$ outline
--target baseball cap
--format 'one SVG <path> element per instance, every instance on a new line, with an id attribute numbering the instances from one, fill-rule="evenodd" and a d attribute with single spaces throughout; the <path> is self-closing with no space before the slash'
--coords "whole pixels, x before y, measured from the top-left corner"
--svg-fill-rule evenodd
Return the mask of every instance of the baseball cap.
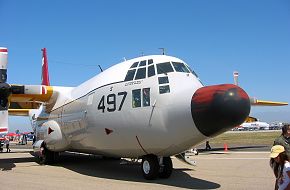
<path id="1" fill-rule="evenodd" d="M 270 156 L 271 158 L 275 158 L 281 153 L 285 151 L 285 148 L 283 146 L 279 145 L 276 145 L 272 147 L 271 150 Z"/>

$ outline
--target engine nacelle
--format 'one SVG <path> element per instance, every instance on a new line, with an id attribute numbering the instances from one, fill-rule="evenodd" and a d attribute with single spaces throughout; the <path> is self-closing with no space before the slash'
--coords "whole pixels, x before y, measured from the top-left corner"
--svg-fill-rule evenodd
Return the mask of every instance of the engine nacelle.
<path id="1" fill-rule="evenodd" d="M 66 138 L 61 131 L 59 124 L 55 121 L 54 120 L 50 120 L 42 124 L 41 128 L 44 130 L 44 140 L 46 147 L 47 148 L 52 151 L 65 151 L 69 147 L 69 143 Z"/>

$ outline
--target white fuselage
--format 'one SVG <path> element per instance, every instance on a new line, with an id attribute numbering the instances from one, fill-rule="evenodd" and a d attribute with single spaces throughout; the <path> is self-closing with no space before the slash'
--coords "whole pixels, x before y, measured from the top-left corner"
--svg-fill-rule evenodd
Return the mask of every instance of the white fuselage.
<path id="1" fill-rule="evenodd" d="M 44 106 L 43 111 L 39 116 L 36 123 L 36 133 L 38 139 L 43 139 L 46 143 L 48 148 L 55 151 L 62 151 L 69 150 L 113 156 L 128 157 L 139 157 L 143 155 L 151 154 L 163 156 L 170 156 L 181 152 L 204 140 L 206 138 L 195 126 L 191 112 L 191 100 L 194 93 L 198 88 L 203 86 L 195 74 L 186 72 L 177 72 L 177 71 L 162 73 L 158 74 L 156 64 L 166 62 L 177 62 L 184 63 L 182 60 L 168 56 L 145 56 L 120 63 L 108 69 L 77 87 L 73 88 L 59 87 L 54 87 L 54 96 L 58 96 L 55 100 Z M 147 66 L 142 66 L 136 67 L 136 70 L 146 68 L 146 77 L 141 79 L 124 81 L 128 71 L 134 62 L 147 60 Z M 155 72 L 154 76 L 148 77 L 148 60 L 152 58 Z M 160 82 L 158 77 L 165 77 L 165 81 Z"/>

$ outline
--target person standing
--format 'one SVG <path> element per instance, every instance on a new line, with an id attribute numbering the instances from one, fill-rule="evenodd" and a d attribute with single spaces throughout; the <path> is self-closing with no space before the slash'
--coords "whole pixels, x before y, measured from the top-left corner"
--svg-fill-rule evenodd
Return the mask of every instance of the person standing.
<path id="1" fill-rule="evenodd" d="M 9 149 L 9 145 L 10 143 L 9 138 L 6 138 L 5 142 L 6 146 L 6 150 L 7 148 L 6 152 L 11 152 L 10 147 Z"/>
<path id="2" fill-rule="evenodd" d="M 289 159 L 290 157 L 290 125 L 288 124 L 287 124 L 282 127 L 282 134 L 274 140 L 274 142 L 273 146 L 276 145 L 282 145 L 285 149 L 286 153 Z"/>
<path id="3" fill-rule="evenodd" d="M 274 174 L 276 178 L 275 189 L 282 190 L 289 190 L 290 188 L 290 163 L 285 151 L 285 148 L 281 145 L 275 145 L 271 148 L 270 159 L 270 165 L 273 170 Z"/>
<path id="4" fill-rule="evenodd" d="M 206 145 L 205 150 L 209 150 L 207 151 L 211 150 L 211 145 L 210 147 L 209 141 L 206 141 Z"/>

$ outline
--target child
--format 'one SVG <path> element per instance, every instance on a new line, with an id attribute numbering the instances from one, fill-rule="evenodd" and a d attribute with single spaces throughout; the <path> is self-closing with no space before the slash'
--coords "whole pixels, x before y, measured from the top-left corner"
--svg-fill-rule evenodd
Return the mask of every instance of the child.
<path id="1" fill-rule="evenodd" d="M 270 156 L 271 160 L 270 159 L 270 164 L 273 169 L 274 173 L 276 177 L 276 185 L 275 189 L 284 190 L 290 190 L 290 163 L 287 156 L 285 152 L 285 148 L 283 146 L 279 145 L 276 145 L 271 148 L 271 152 Z"/>

